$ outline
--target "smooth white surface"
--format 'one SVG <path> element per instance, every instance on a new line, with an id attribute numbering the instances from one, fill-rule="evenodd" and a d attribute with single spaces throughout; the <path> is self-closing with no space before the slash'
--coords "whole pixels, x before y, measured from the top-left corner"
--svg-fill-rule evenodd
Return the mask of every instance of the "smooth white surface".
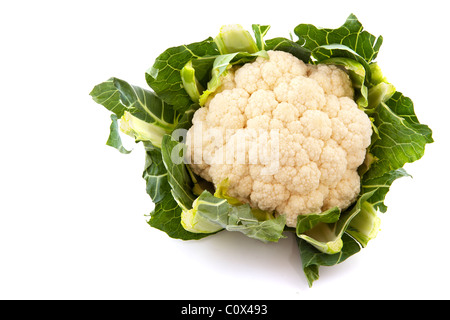
<path id="1" fill-rule="evenodd" d="M 2 3 L 0 11 L 1 48 L 0 53 L 1 122 L 0 129 L 2 152 L 0 162 L 0 299 L 355 299 L 448 299 L 450 282 L 448 267 L 450 260 L 448 247 L 450 219 L 448 188 L 450 178 L 448 160 L 450 107 L 448 98 L 449 68 L 446 55 L 450 50 L 447 32 L 450 26 L 444 1 L 231 1 L 111 1 L 19 1 Z M 301 271 L 301 265 L 294 238 L 290 237 L 277 244 L 266 245 L 237 234 L 224 232 L 200 241 L 186 242 L 171 239 L 161 232 L 148 226 L 145 215 L 153 208 L 141 176 L 145 156 L 139 145 L 131 155 L 122 155 L 105 144 L 110 123 L 108 111 L 91 101 L 89 93 L 94 85 L 113 76 L 146 87 L 144 72 L 166 47 L 197 41 L 216 34 L 222 24 L 239 23 L 248 28 L 254 23 L 273 25 L 267 37 L 287 36 L 299 22 L 328 27 L 339 27 L 350 13 L 355 13 L 367 30 L 376 35 L 383 34 L 384 41 L 378 61 L 389 80 L 414 101 L 418 118 L 433 129 L 436 142 L 426 147 L 424 159 L 405 167 L 414 179 L 404 178 L 395 182 L 387 199 L 388 211 L 383 217 L 380 235 L 364 250 L 338 266 L 320 269 L 320 278 L 310 290 Z"/>

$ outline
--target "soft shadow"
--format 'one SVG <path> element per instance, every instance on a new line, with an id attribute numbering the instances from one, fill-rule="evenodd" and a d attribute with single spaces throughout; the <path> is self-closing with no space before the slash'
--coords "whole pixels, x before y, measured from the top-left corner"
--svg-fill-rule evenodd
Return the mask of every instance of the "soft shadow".
<path id="1" fill-rule="evenodd" d="M 223 231 L 217 234 L 198 241 L 183 242 L 182 245 L 185 246 L 185 253 L 189 255 L 189 259 L 198 263 L 204 268 L 214 270 L 224 276 L 224 278 L 232 278 L 239 280 L 265 282 L 274 286 L 286 289 L 291 289 L 290 294 L 292 297 L 292 289 L 296 292 L 307 289 L 308 286 L 302 270 L 300 257 L 294 234 L 290 232 L 285 232 L 286 238 L 281 239 L 276 243 L 264 243 L 260 241 L 249 238 L 238 232 L 229 232 Z"/>

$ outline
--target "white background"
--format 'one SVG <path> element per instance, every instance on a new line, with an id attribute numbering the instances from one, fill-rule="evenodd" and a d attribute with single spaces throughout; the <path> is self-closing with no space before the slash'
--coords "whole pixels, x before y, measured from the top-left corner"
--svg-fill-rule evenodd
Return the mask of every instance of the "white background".
<path id="1" fill-rule="evenodd" d="M 0 170 L 0 299 L 446 299 L 450 298 L 449 243 L 450 210 L 448 151 L 450 134 L 448 40 L 449 23 L 445 1 L 219 1 L 4 1 L 0 6 L 0 70 L 1 114 L 0 129 L 1 145 Z M 114 75 L 133 84 L 146 87 L 144 73 L 162 51 L 171 46 L 198 41 L 216 34 L 222 24 L 239 23 L 250 29 L 252 23 L 273 25 L 267 37 L 286 36 L 301 22 L 326 27 L 339 27 L 354 12 L 370 33 L 385 36 L 378 60 L 385 74 L 398 89 L 413 99 L 419 120 L 433 128 L 436 143 L 427 146 L 424 158 L 405 167 L 414 178 L 404 178 L 395 182 L 387 198 L 388 212 L 383 215 L 380 234 L 363 251 L 337 266 L 320 268 L 320 278 L 310 290 L 302 273 L 299 255 L 292 236 L 268 246 L 235 233 L 224 232 L 200 241 L 185 242 L 172 239 L 146 224 L 147 216 L 153 207 L 141 176 L 145 155 L 138 144 L 131 155 L 123 155 L 105 145 L 110 123 L 108 111 L 91 100 L 89 93 L 94 85 Z"/>

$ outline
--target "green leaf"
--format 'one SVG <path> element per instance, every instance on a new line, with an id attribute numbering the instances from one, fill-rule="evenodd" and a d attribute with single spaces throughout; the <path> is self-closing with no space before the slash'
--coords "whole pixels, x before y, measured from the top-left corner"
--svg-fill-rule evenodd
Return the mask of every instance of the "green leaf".
<path id="1" fill-rule="evenodd" d="M 227 200 L 228 203 L 232 205 L 242 205 L 243 203 L 239 200 L 228 195 L 229 183 L 229 179 L 227 178 L 223 180 L 216 186 L 216 189 L 214 195 L 214 196 L 218 198 Z"/>
<path id="2" fill-rule="evenodd" d="M 270 214 L 270 218 L 261 222 L 254 214 L 251 207 L 247 204 L 234 206 L 229 204 L 226 199 L 217 198 L 207 191 L 204 191 L 197 200 L 196 209 L 196 214 L 201 217 L 196 217 L 197 221 L 201 218 L 212 222 L 229 231 L 237 231 L 242 233 L 251 238 L 266 242 L 275 242 L 282 238 L 286 221 L 285 216 L 281 215 L 274 219 Z"/>
<path id="3" fill-rule="evenodd" d="M 244 29 L 241 25 L 237 24 L 227 25 L 222 26 L 219 33 L 214 40 L 219 50 L 222 55 L 233 53 L 240 52 L 254 53 L 258 51 L 258 47 L 248 31 Z"/>
<path id="4" fill-rule="evenodd" d="M 169 48 L 156 58 L 155 62 L 151 68 L 146 72 L 146 80 L 149 85 L 162 100 L 171 105 L 177 110 L 184 111 L 192 104 L 192 100 L 184 88 L 180 72 L 185 65 L 190 61 L 196 58 L 201 58 L 207 56 L 215 56 L 220 54 L 212 38 L 209 38 L 203 41 L 185 45 Z M 200 79 L 198 75 L 196 76 Z"/>
<path id="5" fill-rule="evenodd" d="M 267 51 L 271 50 L 275 50 L 287 52 L 293 55 L 307 64 L 310 60 L 311 52 L 310 50 L 291 40 L 280 37 L 272 39 L 266 40 L 265 49 Z"/>
<path id="6" fill-rule="evenodd" d="M 367 61 L 362 57 L 350 48 L 344 45 L 338 44 L 331 44 L 329 45 L 323 45 L 316 48 L 312 50 L 312 56 L 316 61 L 312 62 L 318 63 L 322 63 L 322 61 L 327 60 L 333 58 L 340 57 L 350 59 L 356 61 L 364 67 L 367 81 L 371 80 L 371 70 L 369 65 Z"/>
<path id="7" fill-rule="evenodd" d="M 205 218 L 200 214 L 198 214 L 198 207 L 201 202 L 198 197 L 193 204 L 193 208 L 189 210 L 183 210 L 181 214 L 181 223 L 184 229 L 190 232 L 197 233 L 202 233 L 209 234 L 217 232 L 223 230 L 223 227 L 219 224 L 215 223 L 215 222 Z"/>
<path id="8" fill-rule="evenodd" d="M 121 103 L 120 98 L 120 93 L 114 83 L 114 78 L 110 78 L 110 79 L 95 86 L 90 94 L 94 101 L 102 105 L 107 109 L 114 113 L 120 118 L 124 113 L 127 110 L 126 106 Z"/>
<path id="9" fill-rule="evenodd" d="M 386 196 L 393 182 L 397 179 L 402 177 L 406 177 L 411 176 L 402 168 L 385 173 L 383 176 L 372 179 L 366 179 L 364 176 L 361 182 L 362 193 L 371 192 L 369 191 L 375 190 L 374 194 L 368 200 L 374 207 L 382 212 L 386 212 L 387 208 L 384 202 Z"/>
<path id="10" fill-rule="evenodd" d="M 424 154 L 426 144 L 433 142 L 431 130 L 425 125 L 418 123 L 411 100 L 405 97 L 397 91 L 390 100 L 385 103 L 381 103 L 371 115 L 374 120 L 374 124 L 378 131 L 378 138 L 371 146 L 369 152 L 378 160 L 373 163 L 368 171 L 364 175 L 365 180 L 380 177 L 389 172 L 401 168 L 407 163 L 413 162 L 421 158 Z"/>
<path id="11" fill-rule="evenodd" d="M 294 33 L 301 39 L 297 43 L 312 51 L 321 46 L 334 45 L 338 44 L 349 48 L 362 58 L 368 63 L 376 58 L 383 40 L 381 36 L 378 38 L 364 30 L 362 25 L 358 20 L 355 15 L 351 14 L 343 25 L 337 29 L 319 28 L 309 24 L 300 24 L 294 29 Z"/>
<path id="12" fill-rule="evenodd" d="M 215 56 L 208 56 L 193 58 L 195 59 L 190 60 L 195 71 L 195 75 L 200 85 L 204 88 L 206 88 L 208 82 L 210 81 L 211 77 L 211 73 L 213 66 L 214 62 L 218 55 L 213 55 Z"/>
<path id="13" fill-rule="evenodd" d="M 161 149 L 163 162 L 168 174 L 168 183 L 170 183 L 172 195 L 179 205 L 185 210 L 191 209 L 193 203 L 196 198 L 192 191 L 193 185 L 185 164 L 184 161 L 184 154 L 186 150 L 186 145 L 174 140 L 170 135 L 164 135 L 162 142 L 162 147 Z"/>
<path id="14" fill-rule="evenodd" d="M 165 103 L 152 92 L 136 86 L 133 86 L 122 80 L 115 78 L 110 78 L 109 80 L 94 87 L 90 94 L 95 101 L 101 104 L 121 118 L 122 123 L 121 130 L 133 137 L 138 141 L 150 141 L 155 146 L 160 147 L 163 134 L 172 132 L 177 125 L 178 119 L 181 116 L 173 110 L 173 108 Z"/>
<path id="15" fill-rule="evenodd" d="M 184 240 L 197 240 L 205 237 L 211 234 L 198 233 L 194 233 L 187 231 L 182 227 L 181 222 L 181 214 L 182 210 L 177 203 L 170 193 L 167 193 L 163 199 L 163 200 L 155 204 L 155 208 L 150 217 L 148 223 L 150 226 L 160 230 L 166 233 L 169 237 Z"/>
<path id="16" fill-rule="evenodd" d="M 252 27 L 255 37 L 257 46 L 259 51 L 264 50 L 265 50 L 265 46 L 264 37 L 267 33 L 270 28 L 270 26 L 269 25 L 265 25 L 253 24 Z"/>
<path id="17" fill-rule="evenodd" d="M 197 79 L 195 75 L 195 70 L 192 63 L 191 59 L 182 69 L 180 74 L 181 74 L 182 83 L 184 88 L 190 97 L 193 102 L 197 103 L 199 102 L 200 94 L 203 90 L 203 88 Z"/>
<path id="18" fill-rule="evenodd" d="M 386 78 L 383 74 L 380 67 L 379 66 L 376 62 L 372 62 L 371 64 L 370 62 L 370 68 L 372 76 L 372 85 L 374 86 L 380 83 L 384 82 L 388 83 L 387 79 Z"/>
<path id="19" fill-rule="evenodd" d="M 137 86 L 133 86 L 122 80 L 115 78 L 113 78 L 114 85 L 120 94 L 120 101 L 125 106 L 127 111 L 135 117 L 146 122 L 170 132 L 174 129 L 177 123 L 179 115 L 173 110 L 172 106 L 168 105 L 152 92 Z"/>
<path id="20" fill-rule="evenodd" d="M 333 223 L 338 221 L 340 216 L 341 211 L 338 207 L 334 207 L 321 213 L 315 213 L 303 215 L 299 215 L 297 219 L 296 233 L 298 237 L 299 236 L 309 230 L 316 226 L 319 222 L 326 223 Z"/>
<path id="21" fill-rule="evenodd" d="M 176 127 L 175 130 L 181 129 L 188 130 L 192 125 L 192 120 L 195 113 L 195 111 L 200 107 L 197 105 L 192 105 L 189 109 L 185 111 L 181 118 L 180 118 Z"/>
<path id="22" fill-rule="evenodd" d="M 122 142 L 119 131 L 117 120 L 117 115 L 113 114 L 111 114 L 111 120 L 112 120 L 110 128 L 110 134 L 107 141 L 107 145 L 115 148 L 120 152 L 124 154 L 128 154 L 132 152 L 124 148 Z"/>
<path id="23" fill-rule="evenodd" d="M 380 218 L 377 215 L 377 211 L 372 204 L 366 201 L 362 205 L 361 210 L 352 220 L 346 232 L 359 242 L 364 249 L 367 246 L 368 242 L 376 237 L 379 231 L 381 222 Z"/>
<path id="24" fill-rule="evenodd" d="M 319 222 L 312 228 L 301 234 L 298 234 L 298 237 L 306 241 L 315 247 L 320 251 L 327 254 L 334 254 L 340 251 L 343 245 L 342 237 L 349 225 L 351 221 L 360 211 L 363 203 L 369 199 L 373 195 L 376 190 L 372 190 L 359 196 L 355 204 L 340 215 L 339 220 L 334 223 L 329 223 Z"/>
<path id="25" fill-rule="evenodd" d="M 326 254 L 334 254 L 340 252 L 342 249 L 343 243 L 342 238 L 342 234 L 335 236 L 336 232 L 334 228 L 336 226 L 324 223 L 320 224 L 309 232 L 310 234 L 305 233 L 298 236 L 299 238 L 304 240 L 315 247 L 319 251 Z"/>
<path id="26" fill-rule="evenodd" d="M 151 143 L 154 147 L 161 148 L 162 138 L 168 131 L 165 129 L 142 120 L 134 116 L 130 112 L 126 111 L 125 112 L 121 119 L 121 125 L 120 127 L 121 131 L 134 138 L 137 142 L 141 141 Z"/>
<path id="27" fill-rule="evenodd" d="M 228 215 L 231 209 L 230 205 L 228 203 L 225 199 L 220 199 L 215 197 L 210 193 L 208 191 L 204 191 L 198 198 L 197 212 L 201 217 L 218 225 L 223 228 L 226 228 L 228 221 Z"/>
<path id="28" fill-rule="evenodd" d="M 280 215 L 275 218 L 263 221 L 259 221 L 251 224 L 241 225 L 229 225 L 226 229 L 229 231 L 238 231 L 244 234 L 248 237 L 265 242 L 277 242 L 281 238 L 285 238 L 282 234 L 285 226 L 286 220 L 285 216 Z"/>
<path id="29" fill-rule="evenodd" d="M 380 103 L 384 103 L 390 99 L 396 91 L 395 87 L 391 84 L 386 82 L 381 82 L 376 85 L 370 88 L 368 94 L 368 109 L 373 109 L 377 107 Z"/>
<path id="30" fill-rule="evenodd" d="M 146 155 L 145 168 L 142 176 L 146 182 L 146 190 L 149 195 L 154 203 L 158 203 L 168 194 L 170 194 L 170 186 L 167 179 L 168 174 L 163 162 L 162 157 L 161 150 L 150 146 L 146 148 Z"/>
<path id="31" fill-rule="evenodd" d="M 285 227 L 286 219 L 284 215 L 280 215 L 275 218 L 271 218 L 261 221 L 255 216 L 253 211 L 248 204 L 237 206 L 231 206 L 231 210 L 229 213 L 229 221 L 226 227 L 227 231 L 237 231 L 243 233 L 248 237 L 266 242 L 277 242 L 279 239 L 284 237 L 282 233 Z"/>
<path id="32" fill-rule="evenodd" d="M 414 106 L 412 100 L 401 93 L 397 91 L 387 102 L 386 100 L 386 105 L 397 115 L 402 118 L 417 132 L 424 138 L 427 143 L 431 143 L 434 141 L 432 137 L 432 130 L 426 125 L 420 123 L 414 111 Z"/>
<path id="33" fill-rule="evenodd" d="M 310 288 L 312 286 L 313 282 L 319 278 L 319 266 L 332 266 L 341 263 L 351 256 L 359 252 L 361 248 L 358 243 L 351 237 L 345 233 L 342 236 L 342 248 L 339 253 L 331 254 L 322 253 L 306 241 L 296 237 L 300 253 L 302 263 L 302 267 Z"/>

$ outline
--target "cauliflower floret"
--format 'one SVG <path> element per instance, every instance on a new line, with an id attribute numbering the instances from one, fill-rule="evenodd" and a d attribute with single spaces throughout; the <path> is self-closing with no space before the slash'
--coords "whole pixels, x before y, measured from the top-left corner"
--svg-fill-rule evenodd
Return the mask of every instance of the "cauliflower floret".
<path id="1" fill-rule="evenodd" d="M 285 202 L 289 196 L 289 193 L 286 189 L 282 184 L 272 183 L 266 183 L 259 180 L 254 180 L 253 187 L 253 191 L 250 197 L 251 201 L 259 208 L 262 210 L 272 211 L 276 209 L 276 204 L 281 202 Z"/>
<path id="2" fill-rule="evenodd" d="M 322 88 L 326 94 L 333 95 L 337 97 L 348 97 L 352 99 L 354 95 L 354 91 L 351 82 L 347 73 L 336 66 L 332 65 L 326 65 L 321 64 L 317 65 L 313 65 L 309 66 L 309 78 L 315 80 Z"/>
<path id="3" fill-rule="evenodd" d="M 290 82 L 288 91 L 287 92 L 287 101 L 297 107 L 302 114 L 306 110 L 313 110 L 321 108 L 325 103 L 325 95 L 323 89 L 315 80 L 308 78 L 299 76 L 295 78 Z"/>
<path id="4" fill-rule="evenodd" d="M 268 84 L 264 81 L 263 81 L 261 73 L 260 61 L 259 59 L 252 63 L 248 63 L 244 65 L 239 69 L 235 73 L 235 82 L 237 88 L 241 88 L 245 90 L 250 94 L 251 94 L 260 89 L 269 89 Z"/>
<path id="5" fill-rule="evenodd" d="M 291 123 L 299 119 L 299 113 L 297 109 L 292 105 L 288 103 L 284 102 L 277 104 L 277 106 L 273 111 L 273 117 L 287 124 Z"/>
<path id="6" fill-rule="evenodd" d="M 328 196 L 324 201 L 323 208 L 321 209 L 326 210 L 331 208 L 337 206 L 341 208 L 345 208 L 355 201 L 358 194 L 360 190 L 360 178 L 356 170 L 346 170 L 339 183 L 335 188 L 330 189 Z"/>
<path id="7" fill-rule="evenodd" d="M 331 121 L 326 113 L 316 110 L 307 110 L 303 115 L 300 121 L 304 128 L 303 133 L 307 136 L 317 139 L 320 139 L 325 141 L 329 140 L 332 132 L 331 125 Z"/>
<path id="8" fill-rule="evenodd" d="M 264 114 L 271 115 L 273 110 L 277 107 L 278 103 L 275 98 L 274 92 L 267 90 L 257 90 L 252 94 L 248 100 L 248 103 L 245 108 L 245 115 L 250 119 Z"/>
<path id="9" fill-rule="evenodd" d="M 206 117 L 207 124 L 212 127 L 221 127 L 237 129 L 245 127 L 246 121 L 246 116 L 242 113 L 248 104 L 249 96 L 245 90 L 233 89 L 231 90 L 226 90 L 216 95 L 210 102 L 209 107 L 209 111 Z"/>
<path id="10" fill-rule="evenodd" d="M 354 93 L 350 79 L 346 72 L 333 65 L 307 65 L 289 53 L 278 51 L 268 51 L 269 59 L 257 58 L 254 62 L 230 69 L 216 93 L 211 95 L 204 107 L 197 110 L 193 118 L 193 125 L 187 133 L 188 154 L 192 157 L 190 166 L 195 173 L 217 185 L 225 179 L 229 181 L 229 195 L 262 210 L 275 211 L 286 216 L 288 226 L 295 227 L 298 215 L 324 211 L 335 206 L 344 209 L 354 202 L 360 190 L 360 179 L 356 169 L 362 164 L 372 133 L 371 122 L 366 114 L 358 108 L 353 99 Z"/>

